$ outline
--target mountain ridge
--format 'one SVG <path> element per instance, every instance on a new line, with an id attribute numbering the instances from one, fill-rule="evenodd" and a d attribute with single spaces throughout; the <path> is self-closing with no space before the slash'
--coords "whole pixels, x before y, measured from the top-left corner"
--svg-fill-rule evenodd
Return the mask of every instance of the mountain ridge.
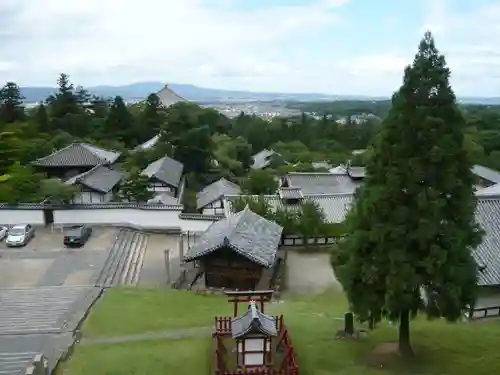
<path id="1" fill-rule="evenodd" d="M 360 95 L 333 95 L 318 93 L 291 93 L 269 92 L 256 92 L 241 90 L 229 90 L 200 87 L 192 84 L 188 84 L 170 83 L 168 87 L 182 97 L 190 101 L 199 102 L 220 102 L 269 101 L 279 100 L 298 101 L 321 101 L 354 100 L 366 101 L 375 100 L 387 100 L 391 97 Z M 158 81 L 145 81 L 122 85 L 101 85 L 85 87 L 91 94 L 107 97 L 122 96 L 125 101 L 136 101 L 145 99 L 151 93 L 156 93 L 164 87 L 164 84 Z M 20 88 L 26 103 L 36 103 L 44 100 L 56 91 L 56 87 L 46 87 L 26 86 Z M 500 97 L 459 97 L 458 100 L 462 103 L 493 105 L 500 104 Z"/>

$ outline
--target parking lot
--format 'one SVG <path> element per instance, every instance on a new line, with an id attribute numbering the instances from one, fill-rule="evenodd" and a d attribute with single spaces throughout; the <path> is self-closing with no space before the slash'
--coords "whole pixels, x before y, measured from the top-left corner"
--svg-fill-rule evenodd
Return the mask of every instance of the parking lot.
<path id="1" fill-rule="evenodd" d="M 37 287 L 43 286 L 84 285 L 91 284 L 93 276 L 102 266 L 107 255 L 106 251 L 116 237 L 117 230 L 112 228 L 95 228 L 89 240 L 82 248 L 72 249 L 66 249 L 63 244 L 64 231 L 52 231 L 46 228 L 36 229 L 36 235 L 25 247 L 11 248 L 7 247 L 4 239 L 0 244 L 0 288 Z"/>
<path id="2" fill-rule="evenodd" d="M 170 282 L 174 282 L 180 273 L 180 256 L 179 245 L 180 239 L 179 235 L 151 234 L 149 236 L 139 280 L 139 285 L 151 287 L 163 286 L 167 285 L 169 276 Z M 166 274 L 165 250 L 169 250 L 170 275 Z"/>

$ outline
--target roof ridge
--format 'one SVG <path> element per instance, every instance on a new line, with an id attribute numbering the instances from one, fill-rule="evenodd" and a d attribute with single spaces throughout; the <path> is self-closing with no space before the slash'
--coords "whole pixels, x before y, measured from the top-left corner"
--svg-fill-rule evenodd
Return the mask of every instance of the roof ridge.
<path id="1" fill-rule="evenodd" d="M 120 151 L 113 149 L 104 148 L 87 142 L 75 142 L 78 144 L 84 146 L 82 147 L 88 146 L 99 149 L 106 152 L 112 152 L 116 153 L 120 152 Z M 98 156 L 94 151 L 87 149 L 89 151 L 97 155 Z"/>
<path id="2" fill-rule="evenodd" d="M 78 142 L 73 142 L 68 145 L 54 151 L 48 155 L 45 156 L 37 159 L 34 162 L 46 159 L 60 152 L 70 148 L 71 147 L 78 144 Z"/>

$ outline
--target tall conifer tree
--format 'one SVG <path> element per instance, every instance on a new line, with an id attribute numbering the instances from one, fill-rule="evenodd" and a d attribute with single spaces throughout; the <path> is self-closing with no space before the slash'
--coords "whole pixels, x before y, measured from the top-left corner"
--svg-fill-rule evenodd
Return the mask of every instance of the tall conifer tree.
<path id="1" fill-rule="evenodd" d="M 373 153 L 367 165 L 367 177 L 347 219 L 348 233 L 344 242 L 340 245 L 337 270 L 353 310 L 360 320 L 376 323 L 384 317 L 399 322 L 399 351 L 404 356 L 414 355 L 410 343 L 410 319 L 419 311 L 425 311 L 430 317 L 442 317 L 450 321 L 459 319 L 466 306 L 473 303 L 476 295 L 477 266 L 470 251 L 481 241 L 481 231 L 474 221 L 475 202 L 473 186 L 474 180 L 464 143 L 465 121 L 456 104 L 456 99 L 449 82 L 450 70 L 446 67 L 445 59 L 436 48 L 432 35 L 428 31 L 421 42 L 413 63 L 405 69 L 403 84 L 392 98 L 392 108 L 375 140 Z"/>

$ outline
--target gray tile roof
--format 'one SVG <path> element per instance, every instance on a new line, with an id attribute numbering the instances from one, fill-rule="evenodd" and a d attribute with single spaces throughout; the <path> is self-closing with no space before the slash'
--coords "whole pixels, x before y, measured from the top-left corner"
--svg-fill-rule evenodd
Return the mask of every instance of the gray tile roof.
<path id="1" fill-rule="evenodd" d="M 277 317 L 269 316 L 259 311 L 256 305 L 255 301 L 250 301 L 248 309 L 243 315 L 232 319 L 231 332 L 234 339 L 244 338 L 248 333 L 260 333 L 268 337 L 271 336 L 277 336 Z"/>
<path id="2" fill-rule="evenodd" d="M 184 261 L 191 261 L 197 259 L 224 247 L 231 249 L 242 256 L 264 267 L 270 268 L 274 263 L 283 228 L 274 222 L 268 220 L 254 213 L 247 206 L 247 208 L 235 214 L 214 223 L 203 233 L 198 242 L 189 249 Z"/>
<path id="3" fill-rule="evenodd" d="M 207 186 L 197 193 L 196 197 L 197 199 L 197 209 L 200 209 L 217 200 L 221 198 L 225 195 L 231 195 L 240 194 L 241 190 L 240 186 L 224 178 L 218 180 Z"/>
<path id="4" fill-rule="evenodd" d="M 474 165 L 472 168 L 472 172 L 479 177 L 483 179 L 491 182 L 496 184 L 500 182 L 500 172 L 494 170 L 484 166 L 480 165 Z"/>
<path id="5" fill-rule="evenodd" d="M 353 194 L 320 194 L 318 195 L 313 195 L 305 196 L 302 202 L 309 201 L 316 203 L 322 210 L 324 213 L 327 221 L 331 223 L 339 223 L 344 221 L 353 200 Z M 268 203 L 272 210 L 280 209 L 299 210 L 301 209 L 301 203 L 295 204 L 287 203 L 277 195 L 265 195 L 264 198 Z M 252 198 L 256 200 L 260 197 L 256 195 L 246 195 L 241 196 L 235 195 L 233 196 L 225 196 L 225 205 L 228 216 L 234 214 L 232 203 L 233 202 L 240 197 Z"/>
<path id="6" fill-rule="evenodd" d="M 481 244 L 474 250 L 473 254 L 479 267 L 486 266 L 484 270 L 479 272 L 479 285 L 500 285 L 500 196 L 494 197 L 484 197 L 478 198 L 476 213 L 476 220 L 481 226 L 485 233 Z"/>
<path id="7" fill-rule="evenodd" d="M 69 184 L 80 184 L 85 186 L 96 191 L 103 193 L 107 193 L 113 189 L 123 178 L 124 174 L 116 170 L 111 169 L 103 165 L 98 165 L 90 170 L 81 174 L 75 176 L 69 179 L 64 183 Z"/>
<path id="8" fill-rule="evenodd" d="M 365 177 L 365 168 L 363 167 L 349 166 L 347 169 L 347 173 L 351 178 L 356 179 L 361 179 Z"/>
<path id="9" fill-rule="evenodd" d="M 183 169 L 183 164 L 178 161 L 171 158 L 167 156 L 162 158 L 155 161 L 150 164 L 143 170 L 142 174 L 150 178 L 153 177 L 171 186 L 175 187 L 179 187 L 182 175 Z"/>
<path id="10" fill-rule="evenodd" d="M 30 164 L 37 166 L 54 167 L 90 167 L 102 164 L 111 164 L 115 162 L 120 155 L 120 152 L 107 150 L 85 143 L 73 143 L 68 146 L 56 151 L 49 155 L 34 161 Z"/>
<path id="11" fill-rule="evenodd" d="M 278 189 L 278 194 L 281 199 L 301 199 L 304 197 L 300 188 L 288 187 L 282 187 Z"/>
<path id="12" fill-rule="evenodd" d="M 159 140 L 161 136 L 161 134 L 158 134 L 153 137 L 139 145 L 134 148 L 134 151 L 141 150 L 147 150 L 155 146 L 156 144 Z"/>
<path id="13" fill-rule="evenodd" d="M 188 101 L 177 94 L 168 87 L 168 85 L 165 85 L 163 89 L 162 89 L 156 94 L 159 98 L 163 106 L 168 107 L 173 105 L 179 102 L 186 102 Z"/>
<path id="14" fill-rule="evenodd" d="M 475 194 L 479 197 L 483 196 L 500 195 L 500 184 L 496 184 L 485 188 L 481 188 L 477 190 Z"/>
<path id="15" fill-rule="evenodd" d="M 251 167 L 253 169 L 262 169 L 267 167 L 268 166 L 272 163 L 272 156 L 277 153 L 272 150 L 265 149 L 253 155 L 253 163 Z"/>
<path id="16" fill-rule="evenodd" d="M 352 194 L 361 185 L 361 181 L 354 180 L 346 173 L 326 173 L 315 172 L 307 173 L 293 172 L 287 174 L 285 177 L 288 182 L 288 186 L 300 188 L 304 196 L 322 194 L 341 194 L 348 193 Z"/>

